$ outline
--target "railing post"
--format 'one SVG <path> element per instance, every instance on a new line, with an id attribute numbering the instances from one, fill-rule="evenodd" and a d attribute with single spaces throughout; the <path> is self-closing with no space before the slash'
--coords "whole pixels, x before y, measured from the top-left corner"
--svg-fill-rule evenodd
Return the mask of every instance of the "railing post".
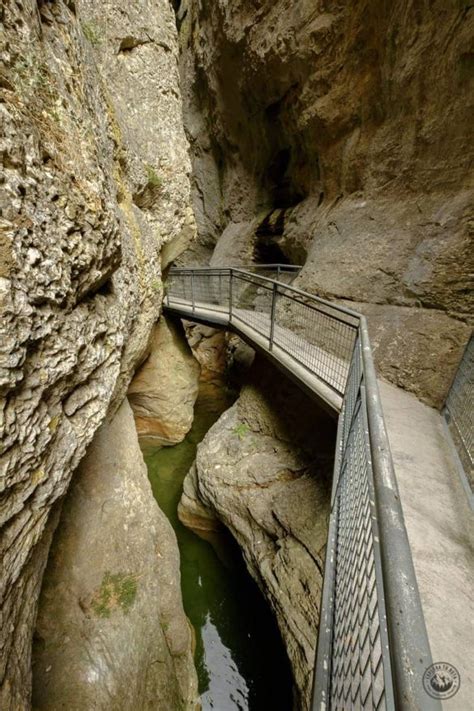
<path id="1" fill-rule="evenodd" d="M 229 322 L 233 321 L 232 320 L 233 297 L 233 272 L 232 267 L 229 271 Z"/>
<path id="2" fill-rule="evenodd" d="M 274 337 L 275 312 L 276 306 L 276 302 L 278 294 L 278 282 L 273 282 L 272 293 L 271 316 L 270 329 L 269 348 L 271 352 L 273 347 Z"/>
<path id="3" fill-rule="evenodd" d="M 280 264 L 278 264 L 277 267 L 277 281 L 280 281 Z"/>
<path id="4" fill-rule="evenodd" d="M 192 312 L 195 313 L 195 302 L 194 283 L 194 272 L 191 272 L 191 288 L 192 308 Z"/>

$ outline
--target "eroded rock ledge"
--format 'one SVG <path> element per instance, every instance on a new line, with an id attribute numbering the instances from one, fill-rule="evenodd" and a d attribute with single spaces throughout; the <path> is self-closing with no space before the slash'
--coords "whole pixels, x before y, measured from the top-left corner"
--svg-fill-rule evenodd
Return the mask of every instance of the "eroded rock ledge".
<path id="1" fill-rule="evenodd" d="M 196 531 L 206 532 L 223 522 L 240 545 L 248 568 L 274 611 L 290 660 L 295 681 L 296 709 L 309 709 L 329 508 L 329 484 L 334 442 L 334 429 L 331 421 L 268 364 L 257 362 L 237 403 L 226 412 L 210 430 L 198 448 L 196 461 L 186 479 L 179 509 L 180 520 Z"/>

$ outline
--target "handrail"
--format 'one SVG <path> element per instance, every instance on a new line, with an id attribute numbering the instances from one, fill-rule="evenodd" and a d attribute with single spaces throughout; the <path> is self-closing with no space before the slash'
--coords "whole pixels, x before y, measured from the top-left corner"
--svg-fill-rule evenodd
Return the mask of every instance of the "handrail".
<path id="1" fill-rule="evenodd" d="M 313 711 L 329 711 L 333 708 L 351 709 L 353 702 L 344 696 L 347 691 L 347 668 L 353 670 L 355 654 L 360 656 L 351 677 L 352 694 L 360 695 L 355 705 L 366 708 L 362 696 L 369 689 L 373 697 L 373 707 L 403 711 L 432 711 L 440 709 L 440 703 L 423 692 L 422 675 L 431 662 L 430 648 L 385 425 L 365 316 L 295 287 L 239 268 L 170 269 L 171 286 L 165 298 L 165 307 L 179 311 L 181 304 L 191 303 L 195 315 L 217 305 L 228 318 L 226 327 L 231 329 L 242 323 L 264 338 L 269 354 L 277 348 L 311 371 L 344 398 L 338 425 L 332 499 L 314 680 Z M 352 605 L 354 579 L 361 580 L 359 594 L 360 613 L 350 628 L 347 621 Z M 245 284 L 255 287 L 250 293 Z"/>
<path id="2" fill-rule="evenodd" d="M 257 269 L 270 270 L 278 268 L 282 271 L 300 271 L 303 267 L 300 265 L 291 265 L 280 263 L 270 263 L 268 264 L 234 265 L 226 265 L 225 267 L 213 266 L 203 266 L 201 265 L 181 267 L 172 267 L 171 271 L 175 272 L 194 271 L 208 272 L 214 270 L 242 269 L 244 270 Z"/>
<path id="3" fill-rule="evenodd" d="M 391 662 L 395 669 L 396 684 L 394 689 L 398 709 L 439 709 L 440 705 L 438 701 L 428 698 L 422 683 L 423 674 L 432 661 L 427 631 L 423 614 L 409 542 L 383 412 L 365 317 L 361 317 L 360 328 L 367 398 L 367 408 L 377 513 L 384 582 L 388 630 L 393 651 Z"/>
<path id="4" fill-rule="evenodd" d="M 357 312 L 334 302 L 331 302 L 320 297 L 300 289 L 291 285 L 283 284 L 276 282 L 279 286 L 314 302 L 328 306 L 332 309 L 351 316 L 357 319 L 361 319 L 361 315 Z M 255 278 L 255 275 L 241 268 L 229 268 L 230 273 L 243 274 Z M 270 278 L 258 275 L 258 279 L 273 283 L 276 281 Z"/>

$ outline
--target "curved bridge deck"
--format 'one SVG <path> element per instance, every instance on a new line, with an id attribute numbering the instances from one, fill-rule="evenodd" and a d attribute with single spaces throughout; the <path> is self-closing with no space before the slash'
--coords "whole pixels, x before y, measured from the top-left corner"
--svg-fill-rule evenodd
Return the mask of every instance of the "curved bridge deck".
<path id="1" fill-rule="evenodd" d="M 405 711 L 442 708 L 423 690 L 422 675 L 432 660 L 426 625 L 436 661 L 448 661 L 462 669 L 463 688 L 450 703 L 450 709 L 467 709 L 472 689 L 471 670 L 465 659 L 472 647 L 472 630 L 464 623 L 470 612 L 472 545 L 465 524 L 471 521 L 452 449 L 444 436 L 441 416 L 408 394 L 385 383 L 377 383 L 364 316 L 290 286 L 292 273 L 267 265 L 264 276 L 241 269 L 173 269 L 170 273 L 164 309 L 182 318 L 234 331 L 281 369 L 338 420 L 338 427 L 331 511 L 315 675 L 313 710 L 398 709 Z M 404 502 L 404 519 L 399 498 Z"/>

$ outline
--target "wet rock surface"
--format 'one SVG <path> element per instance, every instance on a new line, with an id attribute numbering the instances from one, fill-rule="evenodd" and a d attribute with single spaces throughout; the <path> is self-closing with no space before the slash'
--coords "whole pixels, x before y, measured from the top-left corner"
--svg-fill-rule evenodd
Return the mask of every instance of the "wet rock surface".
<path id="1" fill-rule="evenodd" d="M 189 164 L 182 124 L 177 65 L 178 51 L 173 13 L 167 2 L 100 3 L 107 28 L 95 26 L 96 2 L 18 0 L 0 3 L 1 63 L 0 94 L 2 172 L 0 202 L 0 437 L 1 441 L 0 594 L 0 706 L 3 711 L 20 711 L 29 706 L 31 636 L 41 578 L 53 524 L 49 513 L 65 494 L 72 475 L 107 411 L 121 402 L 133 372 L 146 355 L 152 327 L 159 314 L 162 295 L 161 271 L 162 249 L 181 250 L 192 235 L 189 201 Z M 154 41 L 140 48 L 130 38 L 149 36 Z"/>
<path id="2" fill-rule="evenodd" d="M 194 413 L 194 404 L 197 397 L 200 368 L 188 345 L 180 321 L 161 316 L 160 320 L 153 330 L 150 355 L 135 375 L 129 388 L 128 397 L 134 412 L 137 429 L 141 441 L 153 446 L 170 446 L 182 441 L 192 425 Z"/>
<path id="3" fill-rule="evenodd" d="M 172 709 L 196 709 L 197 681 L 191 650 L 191 629 L 182 608 L 178 549 L 175 535 L 167 519 L 154 500 L 137 437 L 131 409 L 126 399 L 114 417 L 101 426 L 75 476 L 66 499 L 46 570 L 40 602 L 33 655 L 34 684 L 33 705 L 37 710 L 72 709 L 110 709 L 128 711 L 132 708 L 168 711 Z"/>
<path id="4" fill-rule="evenodd" d="M 237 403 L 222 415 L 198 447 L 197 458 L 184 483 L 184 491 L 179 508 L 179 516 L 185 524 L 204 535 L 224 523 L 241 547 L 248 568 L 274 611 L 289 657 L 295 681 L 296 708 L 309 710 L 329 508 L 329 484 L 334 442 L 334 429 L 331 422 L 291 384 L 284 381 L 268 364 L 257 361 Z"/>
<path id="5" fill-rule="evenodd" d="M 191 144 L 194 173 L 193 197 L 200 238 L 185 260 L 218 265 L 249 261 L 276 262 L 285 258 L 305 266 L 294 285 L 332 299 L 348 300 L 369 315 L 379 373 L 437 408 L 443 402 L 471 329 L 472 295 L 466 276 L 472 263 L 472 183 L 469 170 L 472 159 L 472 57 L 470 46 L 474 20 L 471 6 L 453 0 L 430 3 L 397 1 L 389 9 L 377 2 L 321 3 L 280 0 L 217 2 L 212 12 L 194 0 L 183 0 L 178 13 L 183 51 L 181 63 L 186 125 Z M 442 361 L 442 374 L 433 371 Z"/>

